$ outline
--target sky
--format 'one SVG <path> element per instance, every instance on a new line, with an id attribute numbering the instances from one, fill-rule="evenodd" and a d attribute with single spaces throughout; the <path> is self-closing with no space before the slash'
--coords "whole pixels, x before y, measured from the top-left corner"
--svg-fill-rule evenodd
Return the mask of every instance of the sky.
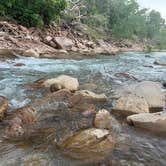
<path id="1" fill-rule="evenodd" d="M 137 0 L 138 2 L 141 6 L 142 7 L 153 9 L 154 9 L 160 12 L 163 18 L 166 19 L 166 0 Z"/>

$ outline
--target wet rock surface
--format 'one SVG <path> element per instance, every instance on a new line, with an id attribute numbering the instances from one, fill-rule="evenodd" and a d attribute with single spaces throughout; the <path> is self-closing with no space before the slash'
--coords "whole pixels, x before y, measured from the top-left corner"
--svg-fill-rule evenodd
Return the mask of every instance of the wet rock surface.
<path id="1" fill-rule="evenodd" d="M 103 109 L 101 110 L 99 110 L 96 115 L 94 122 L 94 126 L 97 128 L 104 129 L 111 129 L 112 127 L 112 120 L 111 115 L 107 110 Z"/>

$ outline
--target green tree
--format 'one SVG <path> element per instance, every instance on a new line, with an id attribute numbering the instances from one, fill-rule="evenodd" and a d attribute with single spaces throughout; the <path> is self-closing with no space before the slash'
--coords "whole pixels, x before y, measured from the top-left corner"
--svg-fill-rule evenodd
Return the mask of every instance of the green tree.
<path id="1" fill-rule="evenodd" d="M 0 3 L 0 8 L 3 8 L 3 12 L 0 13 L 2 15 L 6 15 L 16 20 L 20 23 L 29 27 L 30 26 L 40 26 L 44 24 L 49 24 L 51 21 L 56 20 L 59 18 L 61 11 L 63 11 L 66 7 L 67 5 L 66 0 L 1 0 Z"/>
<path id="2" fill-rule="evenodd" d="M 154 36 L 159 34 L 160 32 L 161 27 L 164 25 L 165 21 L 161 16 L 160 13 L 154 10 L 152 10 L 149 14 L 147 18 L 147 29 L 148 29 L 147 33 L 148 37 L 152 39 Z"/>

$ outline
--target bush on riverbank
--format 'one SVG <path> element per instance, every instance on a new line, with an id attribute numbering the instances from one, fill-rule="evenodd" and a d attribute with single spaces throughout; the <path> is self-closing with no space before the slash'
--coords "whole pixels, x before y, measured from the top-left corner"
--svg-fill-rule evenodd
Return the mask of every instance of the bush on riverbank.
<path id="1" fill-rule="evenodd" d="M 12 18 L 18 21 L 18 23 L 19 23 L 28 27 L 35 26 L 39 27 L 45 24 L 49 24 L 50 22 L 54 20 L 58 20 L 61 12 L 62 11 L 66 8 L 67 5 L 66 0 L 1 0 L 0 3 L 0 15 L 3 16 Z"/>

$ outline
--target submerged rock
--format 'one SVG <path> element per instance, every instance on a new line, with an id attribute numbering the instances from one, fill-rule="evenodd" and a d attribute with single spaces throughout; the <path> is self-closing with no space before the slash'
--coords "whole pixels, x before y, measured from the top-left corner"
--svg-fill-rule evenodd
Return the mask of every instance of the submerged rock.
<path id="1" fill-rule="evenodd" d="M 13 65 L 17 67 L 25 66 L 25 64 L 23 63 L 17 63 Z"/>
<path id="2" fill-rule="evenodd" d="M 127 79 L 136 80 L 138 80 L 136 77 L 128 73 L 124 72 L 119 72 L 121 73 L 115 73 L 115 76 L 118 77 L 123 77 Z"/>
<path id="3" fill-rule="evenodd" d="M 47 154 L 43 155 L 45 154 L 30 154 L 26 156 L 21 159 L 21 166 L 36 166 L 34 165 L 39 166 L 48 166 L 50 164 L 50 160 L 49 159 L 46 155 Z"/>
<path id="4" fill-rule="evenodd" d="M 166 66 L 166 61 L 165 63 L 160 61 L 161 60 L 156 60 L 154 63 L 155 65 Z"/>
<path id="5" fill-rule="evenodd" d="M 104 129 L 111 129 L 112 127 L 111 123 L 112 121 L 111 115 L 110 114 L 107 110 L 103 109 L 101 110 L 99 110 L 99 111 L 96 115 L 94 122 L 94 126 L 97 128 Z"/>
<path id="6" fill-rule="evenodd" d="M 4 137 L 8 139 L 15 139 L 24 137 L 29 136 L 30 132 L 30 130 L 27 131 L 28 127 L 29 126 L 34 125 L 36 122 L 36 112 L 32 107 L 28 106 L 15 110 L 8 115 L 6 119 L 6 121 L 8 124 L 8 126 L 5 131 L 5 135 Z"/>
<path id="7" fill-rule="evenodd" d="M 79 89 L 82 90 L 86 90 L 93 91 L 97 89 L 97 85 L 92 83 L 85 83 L 87 84 L 80 85 Z"/>
<path id="8" fill-rule="evenodd" d="M 157 133 L 166 133 L 166 113 L 164 112 L 160 112 L 156 113 L 144 113 L 136 115 L 134 115 L 127 117 L 127 122 L 131 125 L 135 125 L 133 126 L 141 128 Z"/>
<path id="9" fill-rule="evenodd" d="M 102 129 L 90 128 L 92 129 L 88 129 L 75 133 L 75 134 L 64 139 L 61 142 L 57 143 L 57 146 L 62 150 L 64 154 L 71 158 L 87 161 L 85 160 L 99 160 L 103 159 L 113 150 L 114 146 L 114 142 L 108 130 Z"/>
<path id="10" fill-rule="evenodd" d="M 7 110 L 8 104 L 8 99 L 2 96 L 0 96 L 0 120 L 2 120 L 3 119 L 5 114 Z"/>

